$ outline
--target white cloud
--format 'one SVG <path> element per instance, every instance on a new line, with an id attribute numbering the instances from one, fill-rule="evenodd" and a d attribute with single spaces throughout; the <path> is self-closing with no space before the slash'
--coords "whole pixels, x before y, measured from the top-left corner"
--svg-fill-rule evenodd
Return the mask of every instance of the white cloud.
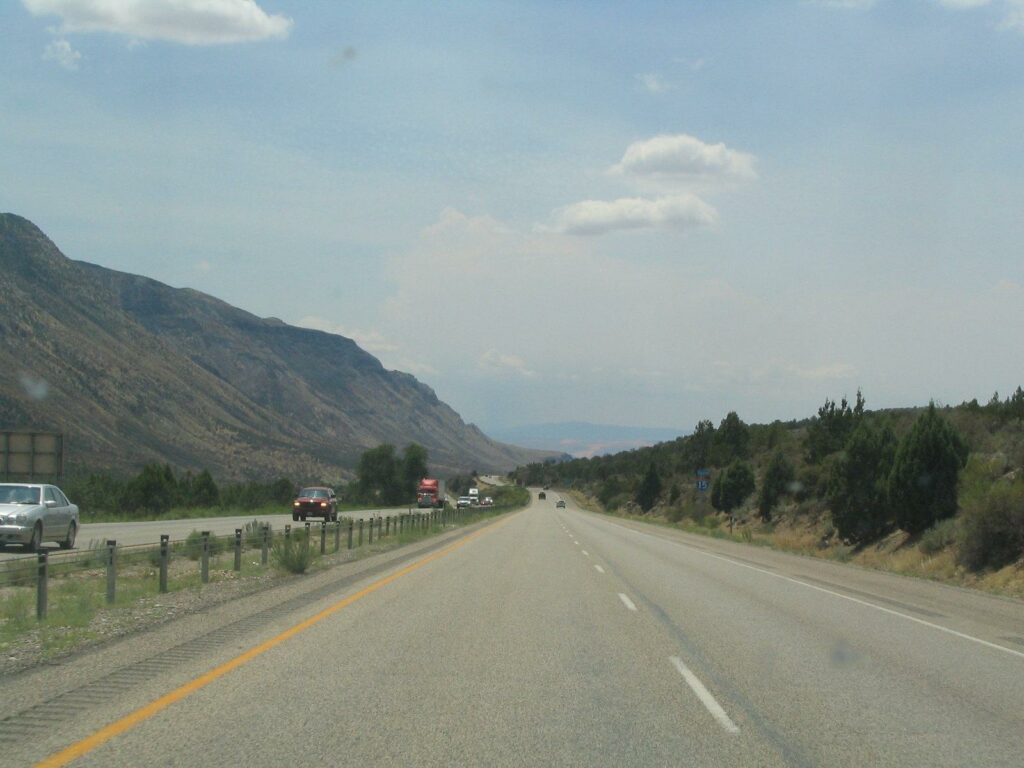
<path id="1" fill-rule="evenodd" d="M 966 9 L 979 7 L 989 5 L 992 0 L 937 0 L 939 4 L 945 7 L 953 9 Z"/>
<path id="2" fill-rule="evenodd" d="M 787 366 L 787 371 L 800 378 L 812 381 L 833 381 L 849 380 L 856 376 L 857 370 L 853 365 L 843 362 L 836 362 L 810 367 L 804 367 L 796 365 Z"/>
<path id="3" fill-rule="evenodd" d="M 46 47 L 43 56 L 44 60 L 50 60 L 55 61 L 67 70 L 74 71 L 78 70 L 79 66 L 79 62 L 82 58 L 81 53 L 74 49 L 67 40 L 63 39 L 52 40 Z"/>
<path id="4" fill-rule="evenodd" d="M 877 0 L 809 0 L 810 4 L 828 7 L 832 7 L 845 9 L 860 10 L 870 9 L 876 4 Z"/>
<path id="5" fill-rule="evenodd" d="M 664 78 L 663 76 L 657 73 L 646 73 L 635 75 L 643 89 L 650 93 L 662 93 L 671 89 L 672 87 Z"/>
<path id="6" fill-rule="evenodd" d="M 242 42 L 285 37 L 294 23 L 287 17 L 265 13 L 253 0 L 22 0 L 25 7 L 34 15 L 55 15 L 61 17 L 60 34 L 98 32 L 122 34 L 137 38 L 162 40 L 190 45 L 207 45 Z"/>
<path id="7" fill-rule="evenodd" d="M 754 155 L 730 149 L 723 143 L 709 144 L 687 134 L 661 135 L 645 140 L 632 143 L 626 150 L 621 161 L 612 168 L 613 172 L 640 176 L 660 176 L 706 178 L 727 177 L 748 179 L 756 177 Z"/>
<path id="8" fill-rule="evenodd" d="M 1002 29 L 1008 29 L 1021 32 L 1024 32 L 1024 1 L 1020 0 L 1011 0 L 1007 3 L 1008 7 L 1005 16 L 1000 25 Z"/>
<path id="9" fill-rule="evenodd" d="M 570 205 L 555 212 L 554 231 L 570 234 L 585 235 L 601 234 L 617 230 L 651 228 L 685 229 L 714 224 L 717 217 L 715 209 L 693 194 L 686 193 L 656 199 L 632 198 L 622 198 L 612 201 L 587 200 Z"/>
<path id="10" fill-rule="evenodd" d="M 478 360 L 478 368 L 482 371 L 489 373 L 502 374 L 513 373 L 531 379 L 537 375 L 535 371 L 531 370 L 525 361 L 519 356 L 502 353 L 492 348 L 485 351 Z"/>

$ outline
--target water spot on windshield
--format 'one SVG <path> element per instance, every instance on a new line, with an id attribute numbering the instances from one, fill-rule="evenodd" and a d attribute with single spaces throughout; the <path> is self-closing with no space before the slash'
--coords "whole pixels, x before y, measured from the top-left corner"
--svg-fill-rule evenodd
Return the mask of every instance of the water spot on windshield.
<path id="1" fill-rule="evenodd" d="M 47 397 L 49 388 L 48 382 L 43 379 L 34 376 L 24 372 L 19 375 L 19 380 L 23 388 L 28 396 L 35 400 L 42 400 Z"/>

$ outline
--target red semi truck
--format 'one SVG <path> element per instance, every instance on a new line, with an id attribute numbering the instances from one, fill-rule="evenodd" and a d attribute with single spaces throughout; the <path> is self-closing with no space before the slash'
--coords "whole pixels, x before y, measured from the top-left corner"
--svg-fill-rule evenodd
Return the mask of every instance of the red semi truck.
<path id="1" fill-rule="evenodd" d="M 419 508 L 426 508 L 430 507 L 441 508 L 445 506 L 445 482 L 441 480 L 429 478 L 423 478 L 420 482 L 417 491 L 417 504 Z"/>

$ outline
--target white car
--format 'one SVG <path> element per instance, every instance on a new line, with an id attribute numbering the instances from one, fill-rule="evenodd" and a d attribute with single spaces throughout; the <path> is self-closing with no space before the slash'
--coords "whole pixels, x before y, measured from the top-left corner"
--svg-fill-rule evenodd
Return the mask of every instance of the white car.
<path id="1" fill-rule="evenodd" d="M 470 507 L 472 503 L 470 496 L 459 496 L 457 502 L 457 508 L 461 508 Z"/>
<path id="2" fill-rule="evenodd" d="M 20 544 L 30 551 L 38 551 L 43 541 L 57 541 L 62 549 L 72 549 L 80 525 L 78 507 L 70 502 L 57 486 L 45 484 L 27 484 L 5 483 L 0 485 L 0 544 Z"/>

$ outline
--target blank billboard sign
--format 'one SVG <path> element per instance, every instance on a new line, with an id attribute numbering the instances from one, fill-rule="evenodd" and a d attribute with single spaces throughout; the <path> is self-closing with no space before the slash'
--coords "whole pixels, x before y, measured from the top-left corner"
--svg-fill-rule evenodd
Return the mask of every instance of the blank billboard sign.
<path id="1" fill-rule="evenodd" d="M 0 431 L 0 480 L 11 481 L 56 480 L 62 478 L 63 472 L 64 440 L 62 434 L 49 432 L 15 431 Z"/>

